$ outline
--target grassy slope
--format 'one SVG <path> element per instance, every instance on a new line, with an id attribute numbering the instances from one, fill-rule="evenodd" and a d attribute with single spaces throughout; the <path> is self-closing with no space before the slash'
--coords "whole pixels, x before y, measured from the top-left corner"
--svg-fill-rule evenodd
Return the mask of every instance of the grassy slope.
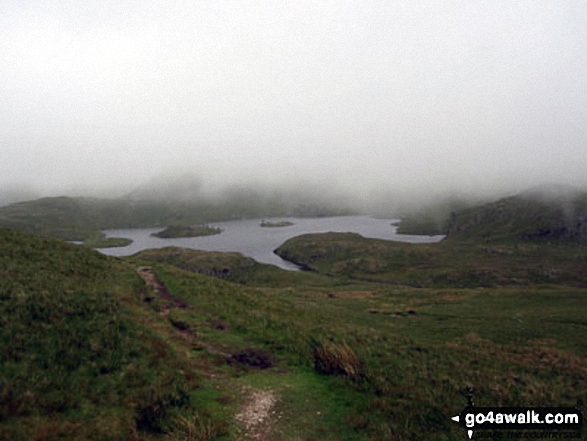
<path id="1" fill-rule="evenodd" d="M 450 220 L 448 231 L 449 238 L 455 238 L 461 240 L 507 241 L 516 240 L 567 240 L 587 242 L 587 193 L 564 193 L 558 197 L 552 196 L 545 196 L 529 193 L 507 198 L 479 207 L 470 208 L 453 214 Z"/>
<path id="2" fill-rule="evenodd" d="M 166 248 L 144 250 L 136 254 L 132 259 L 140 262 L 153 263 L 166 263 L 188 271 L 210 276 L 245 285 L 261 286 L 277 288 L 294 287 L 298 284 L 321 286 L 330 286 L 334 283 L 332 279 L 320 275 L 283 270 L 275 266 L 257 262 L 253 259 L 236 252 L 211 252 L 173 247 L 164 247 Z"/>
<path id="3" fill-rule="evenodd" d="M 364 238 L 357 234 L 349 233 L 330 233 L 298 236 L 287 241 L 275 251 L 282 257 L 323 274 L 418 287 L 486 287 L 548 283 L 581 286 L 587 286 L 587 275 L 584 270 L 587 259 L 587 247 L 577 244 L 562 244 L 546 246 L 534 243 L 481 244 L 457 241 L 446 241 L 436 244 L 411 244 Z"/>
<path id="4" fill-rule="evenodd" d="M 587 193 L 570 188 L 556 188 L 531 190 L 517 195 L 481 205 L 471 205 L 452 203 L 435 205 L 403 217 L 402 221 L 399 225 L 398 232 L 404 234 L 447 234 L 450 241 L 497 242 L 528 241 L 578 241 L 587 242 Z"/>
<path id="5" fill-rule="evenodd" d="M 225 310 L 237 305 L 239 315 L 252 324 L 265 322 L 259 310 L 247 309 L 246 305 L 263 303 L 268 297 L 262 292 L 166 266 L 157 268 L 157 273 L 167 284 L 172 295 L 178 295 L 189 304 L 187 309 L 175 308 L 173 303 L 144 286 L 133 266 L 81 247 L 0 228 L 0 281 L 0 315 L 2 322 L 0 339 L 0 439 L 20 440 L 87 439 L 156 439 L 179 440 L 239 439 L 242 429 L 233 418 L 238 409 L 248 398 L 246 392 L 250 388 L 271 388 L 280 398 L 276 411 L 284 417 L 279 427 L 284 439 L 306 438 L 319 433 L 326 439 L 363 439 L 362 434 L 349 434 L 344 425 L 345 405 L 361 401 L 361 396 L 336 379 L 321 377 L 296 362 L 288 363 L 279 357 L 277 368 L 259 374 L 257 369 L 225 363 L 229 356 L 252 347 L 263 348 L 268 344 L 246 328 L 219 328 Z M 284 299 L 282 312 L 289 311 L 292 302 Z M 326 416 L 319 416 L 316 409 L 331 410 Z M 334 403 L 329 401 L 333 394 L 344 400 Z M 188 292 L 178 287 L 190 285 Z M 287 358 L 298 358 L 290 353 Z"/>
<path id="6" fill-rule="evenodd" d="M 190 364 L 167 344 L 162 334 L 152 331 L 158 318 L 146 310 L 139 300 L 145 289 L 137 275 L 125 265 L 83 247 L 65 244 L 59 241 L 39 238 L 11 230 L 0 229 L 0 330 L 0 439 L 133 439 L 147 439 L 163 429 L 173 415 L 179 412 L 198 412 L 189 399 L 191 393 L 198 388 L 198 378 Z"/>
<path id="7" fill-rule="evenodd" d="M 83 240 L 94 234 L 97 228 L 96 220 L 86 213 L 74 198 L 44 198 L 33 201 L 17 203 L 4 207 L 0 207 L 0 225 L 21 230 L 40 235 L 47 235 L 74 240 Z"/>
<path id="8" fill-rule="evenodd" d="M 184 269 L 198 272 L 201 265 L 210 265 L 206 254 L 186 250 L 179 253 L 152 250 L 134 257 L 144 262 L 157 263 L 159 273 L 175 293 L 198 304 L 201 310 L 214 316 L 233 332 L 217 332 L 229 341 L 235 333 L 242 333 L 292 365 L 311 370 L 316 360 L 310 341 L 318 342 L 332 353 L 347 354 L 339 357 L 341 369 L 330 367 L 331 387 L 339 388 L 333 398 L 345 404 L 328 410 L 329 417 L 343 421 L 342 439 L 352 436 L 374 439 L 463 439 L 462 429 L 451 424 L 447 417 L 459 411 L 464 403 L 461 393 L 466 386 L 474 386 L 479 405 L 574 405 L 577 399 L 587 399 L 584 386 L 587 376 L 587 347 L 582 335 L 587 322 L 587 297 L 582 289 L 541 283 L 489 288 L 436 287 L 416 288 L 348 279 L 348 273 L 326 278 L 314 273 L 297 273 L 295 284 L 274 288 L 255 278 L 255 267 L 247 283 L 260 288 L 243 291 L 237 296 L 227 291 L 211 297 L 201 290 L 201 276 L 187 274 Z M 307 236 L 292 241 L 319 240 L 321 251 L 327 254 L 334 249 L 340 256 L 345 254 L 337 237 L 346 235 L 327 234 Z M 284 387 L 286 379 L 272 381 L 295 412 L 304 414 L 304 407 L 288 395 L 294 392 Z M 350 252 L 371 256 L 384 242 L 363 239 Z M 201 333 L 201 319 L 188 313 L 177 317 Z M 349 389 L 359 391 L 350 399 L 336 381 L 344 378 Z M 314 436 L 325 428 L 311 418 Z M 313 248 L 303 250 L 314 258 L 319 251 L 313 242 Z M 210 340 L 217 338 L 212 331 L 206 331 Z M 412 246 L 400 245 L 408 255 Z M 303 389 L 308 383 L 300 382 L 295 387 Z M 429 270 L 420 267 L 423 276 Z M 325 392 L 313 398 L 325 398 Z M 353 365 L 354 355 L 360 361 Z M 497 262 L 505 254 L 497 254 Z"/>
<path id="9" fill-rule="evenodd" d="M 463 408 L 462 388 L 475 386 L 478 405 L 573 405 L 577 399 L 586 400 L 587 348 L 584 336 L 587 306 L 584 289 L 574 287 L 583 277 L 574 273 L 586 256 L 581 248 L 535 246 L 509 248 L 480 246 L 469 253 L 455 254 L 455 244 L 421 245 L 397 244 L 342 234 L 309 235 L 290 240 L 281 248 L 323 274 L 312 272 L 286 272 L 233 253 L 209 253 L 173 248 L 145 251 L 122 261 L 97 254 L 90 250 L 7 230 L 0 230 L 2 344 L 0 439 L 57 439 L 59 434 L 68 439 L 149 439 L 154 438 L 185 439 L 190 428 L 197 428 L 201 439 L 239 439 L 242 429 L 233 419 L 249 389 L 271 389 L 278 398 L 270 426 L 274 439 L 463 440 L 463 430 L 448 419 Z M 507 273 L 511 267 L 526 275 L 540 257 L 546 274 L 562 265 L 557 278 L 499 281 L 490 287 L 469 276 L 476 267 Z M 173 308 L 169 301 L 144 287 L 132 268 L 149 264 L 172 295 L 189 304 L 187 309 Z M 227 356 L 251 347 L 272 355 L 278 366 L 264 371 L 226 363 Z M 441 283 L 433 278 L 450 269 L 457 276 Z M 399 281 L 421 284 L 423 288 L 395 284 Z"/>
<path id="10" fill-rule="evenodd" d="M 173 223 L 195 223 L 218 219 L 220 215 L 214 207 L 209 206 L 202 206 L 195 210 L 193 204 L 168 202 L 117 200 L 111 200 L 88 198 L 56 197 L 23 202 L 0 208 L 0 225 L 11 227 L 38 234 L 48 235 L 73 240 L 82 240 L 94 235 L 97 230 L 112 228 L 121 228 L 163 226 Z"/>

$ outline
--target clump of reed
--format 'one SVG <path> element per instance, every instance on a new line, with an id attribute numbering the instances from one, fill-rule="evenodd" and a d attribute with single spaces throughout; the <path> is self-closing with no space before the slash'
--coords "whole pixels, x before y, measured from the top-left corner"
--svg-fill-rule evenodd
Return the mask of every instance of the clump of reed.
<path id="1" fill-rule="evenodd" d="M 310 344 L 312 349 L 313 361 L 315 370 L 319 373 L 327 375 L 336 375 L 346 377 L 350 379 L 354 382 L 362 382 L 365 377 L 365 373 L 363 364 L 358 356 L 352 348 L 346 342 L 338 343 L 329 340 L 325 342 L 311 337 Z"/>

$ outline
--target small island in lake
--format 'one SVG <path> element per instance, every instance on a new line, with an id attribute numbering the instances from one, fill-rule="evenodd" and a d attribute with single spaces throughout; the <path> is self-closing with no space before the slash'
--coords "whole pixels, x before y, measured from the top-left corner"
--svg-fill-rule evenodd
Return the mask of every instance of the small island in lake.
<path id="1" fill-rule="evenodd" d="M 170 226 L 163 230 L 157 233 L 152 233 L 151 235 L 156 237 L 163 238 L 178 238 L 193 237 L 213 235 L 219 234 L 223 231 L 221 228 L 213 227 L 207 225 L 189 226 L 183 226 Z"/>
<path id="2" fill-rule="evenodd" d="M 103 248 L 122 247 L 130 245 L 133 241 L 131 239 L 114 237 L 106 238 L 104 234 L 100 233 L 92 236 L 87 239 L 83 242 L 83 245 L 93 248 Z"/>
<path id="3" fill-rule="evenodd" d="M 295 224 L 289 221 L 284 221 L 268 222 L 263 220 L 260 225 L 262 227 L 286 227 L 294 225 Z"/>

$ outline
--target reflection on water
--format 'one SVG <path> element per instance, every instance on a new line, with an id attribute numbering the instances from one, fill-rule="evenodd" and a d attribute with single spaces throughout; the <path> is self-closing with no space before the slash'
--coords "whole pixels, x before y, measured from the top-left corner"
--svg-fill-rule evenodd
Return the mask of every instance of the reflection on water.
<path id="1" fill-rule="evenodd" d="M 237 220 L 214 223 L 210 223 L 211 226 L 223 228 L 223 232 L 218 235 L 188 238 L 163 239 L 151 236 L 153 232 L 161 231 L 163 228 L 105 230 L 106 237 L 122 237 L 132 239 L 133 243 L 125 247 L 98 249 L 105 254 L 115 256 L 123 256 L 130 255 L 145 249 L 173 246 L 210 251 L 235 251 L 251 257 L 260 262 L 272 264 L 288 270 L 298 270 L 297 266 L 280 258 L 272 252 L 288 239 L 302 234 L 330 232 L 352 232 L 360 234 L 364 237 L 415 243 L 439 242 L 445 236 L 424 236 L 402 235 L 396 233 L 397 227 L 389 225 L 398 220 L 384 219 L 376 219 L 366 216 L 346 216 L 344 217 L 263 219 L 268 222 L 287 220 L 295 224 L 291 226 L 270 228 L 260 226 L 262 219 Z"/>

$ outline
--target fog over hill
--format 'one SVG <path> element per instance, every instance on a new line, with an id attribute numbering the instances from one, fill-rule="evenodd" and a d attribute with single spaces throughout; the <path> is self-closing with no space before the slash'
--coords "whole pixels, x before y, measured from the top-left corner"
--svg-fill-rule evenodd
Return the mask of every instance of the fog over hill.
<path id="1" fill-rule="evenodd" d="M 0 5 L 0 203 L 36 196 L 125 196 L 154 179 L 168 180 L 187 174 L 202 182 L 202 191 L 214 192 L 244 188 L 254 191 L 301 192 L 310 198 L 337 194 L 354 203 L 378 207 L 382 201 L 434 199 L 443 194 L 507 196 L 546 181 L 581 186 L 587 185 L 587 78 L 587 9 L 583 0 L 459 1 L 340 1 L 277 3 L 269 0 L 206 2 L 148 0 L 139 2 L 85 1 L 22 2 L 9 0 Z"/>

